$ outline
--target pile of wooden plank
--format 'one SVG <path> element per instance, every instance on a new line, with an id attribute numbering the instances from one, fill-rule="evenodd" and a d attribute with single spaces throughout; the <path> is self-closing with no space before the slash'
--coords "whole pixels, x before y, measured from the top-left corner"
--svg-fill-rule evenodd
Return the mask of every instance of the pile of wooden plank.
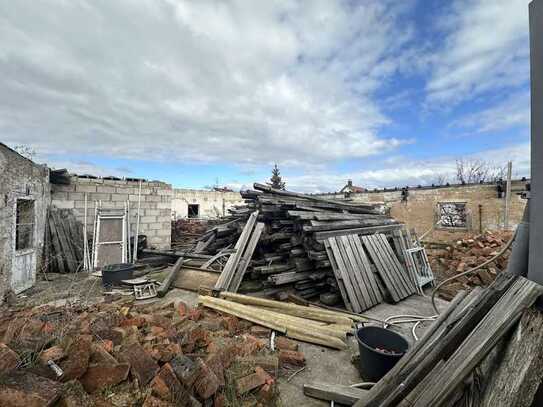
<path id="1" fill-rule="evenodd" d="M 275 189 L 261 184 L 254 184 L 255 190 L 241 192 L 247 206 L 230 209 L 231 216 L 222 224 L 209 229 L 199 240 L 194 252 L 215 256 L 225 250 L 233 250 L 215 287 L 216 291 L 256 293 L 282 298 L 291 293 L 306 299 L 317 297 L 331 305 L 343 301 L 349 311 L 360 312 L 388 298 L 396 302 L 418 291 L 414 274 L 406 265 L 404 249 L 413 246 L 413 242 L 405 231 L 405 226 L 381 212 L 378 206 L 367 204 L 357 204 Z M 342 242 L 353 242 L 345 246 Z"/>
<path id="2" fill-rule="evenodd" d="M 347 349 L 345 341 L 347 334 L 351 333 L 355 322 L 368 322 L 362 316 L 295 304 L 247 296 L 222 291 L 220 299 L 208 296 L 201 296 L 199 301 L 206 307 L 244 319 L 276 331 L 294 339 L 338 349 Z"/>
<path id="3" fill-rule="evenodd" d="M 68 209 L 58 209 L 53 206 L 49 208 L 46 229 L 45 256 L 48 273 L 49 272 L 67 273 L 81 271 L 83 259 L 83 225 L 75 217 L 72 211 Z"/>
<path id="4" fill-rule="evenodd" d="M 530 308 L 543 292 L 543 287 L 527 279 L 502 272 L 487 289 L 477 289 L 468 294 L 461 292 L 421 338 L 383 379 L 354 405 L 360 407 L 415 406 L 447 406 L 464 405 L 461 401 L 472 400 L 474 406 L 493 406 L 502 405 L 529 406 L 543 376 L 542 362 L 543 348 L 543 318 L 541 312 Z"/>

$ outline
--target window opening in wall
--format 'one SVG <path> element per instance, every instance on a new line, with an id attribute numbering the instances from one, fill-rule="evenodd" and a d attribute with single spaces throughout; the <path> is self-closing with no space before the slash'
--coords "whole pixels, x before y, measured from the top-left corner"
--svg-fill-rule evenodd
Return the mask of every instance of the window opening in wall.
<path id="1" fill-rule="evenodd" d="M 188 218 L 198 218 L 199 216 L 199 204 L 188 204 Z"/>
<path id="2" fill-rule="evenodd" d="M 458 228 L 467 228 L 467 212 L 466 203 L 448 202 L 442 202 L 438 204 L 439 216 L 439 224 L 441 227 Z"/>
<path id="3" fill-rule="evenodd" d="M 34 234 L 34 224 L 35 220 L 34 211 L 34 201 L 26 199 L 17 199 L 16 206 L 16 250 L 21 250 L 33 248 L 34 242 L 33 236 Z"/>

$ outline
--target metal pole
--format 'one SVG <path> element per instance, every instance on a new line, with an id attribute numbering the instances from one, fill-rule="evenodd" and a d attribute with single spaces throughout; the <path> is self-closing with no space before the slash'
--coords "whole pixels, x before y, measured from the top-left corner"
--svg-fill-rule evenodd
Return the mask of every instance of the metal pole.
<path id="1" fill-rule="evenodd" d="M 134 238 L 134 244 L 132 260 L 135 263 L 137 260 L 137 253 L 138 239 L 139 229 L 140 219 L 141 197 L 141 190 L 142 182 L 143 181 L 139 180 L 138 204 L 137 216 L 136 227 L 136 232 Z"/>
<path id="2" fill-rule="evenodd" d="M 528 279 L 543 285 L 543 256 L 541 252 L 543 245 L 543 0 L 533 0 L 529 5 L 530 37 L 531 97 L 531 187 L 529 205 L 530 205 L 529 260 Z"/>
<path id="3" fill-rule="evenodd" d="M 509 229 L 509 216 L 510 212 L 511 192 L 511 188 L 512 166 L 512 161 L 508 161 L 507 172 L 507 178 L 506 191 L 505 200 L 504 223 L 504 228 L 505 230 Z"/>

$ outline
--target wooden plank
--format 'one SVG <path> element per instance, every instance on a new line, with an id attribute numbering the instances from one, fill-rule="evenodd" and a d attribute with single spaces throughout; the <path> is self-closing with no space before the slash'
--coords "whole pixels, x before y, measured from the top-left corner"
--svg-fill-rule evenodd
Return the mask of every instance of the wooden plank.
<path id="1" fill-rule="evenodd" d="M 383 258 L 376 245 L 375 240 L 372 236 L 362 236 L 362 241 L 370 256 L 377 269 L 378 273 L 381 277 L 394 302 L 399 302 L 403 298 L 401 292 L 387 266 Z"/>
<path id="2" fill-rule="evenodd" d="M 199 292 L 200 288 L 206 288 L 210 289 L 214 287 L 220 275 L 214 272 L 209 272 L 197 270 L 190 268 L 182 267 L 176 278 L 173 282 L 174 287 L 191 291 L 195 292 Z"/>
<path id="3" fill-rule="evenodd" d="M 337 282 L 339 290 L 345 306 L 350 312 L 353 312 L 353 308 L 348 295 L 346 289 L 342 276 L 329 243 L 328 241 L 325 241 L 325 248 L 330 262 L 332 267 L 333 272 Z"/>
<path id="4" fill-rule="evenodd" d="M 353 250 L 349 236 L 341 236 L 339 238 L 343 245 L 348 256 L 350 264 L 351 281 L 353 281 L 354 286 L 355 290 L 363 300 L 363 310 L 367 309 L 374 305 L 372 299 L 368 290 L 368 287 L 362 275 L 361 276 L 359 261 Z"/>
<path id="5" fill-rule="evenodd" d="M 184 262 L 185 261 L 183 257 L 179 257 L 176 262 L 165 278 L 162 282 L 157 290 L 157 297 L 164 297 L 169 290 L 171 285 L 176 278 Z"/>
<path id="6" fill-rule="evenodd" d="M 373 306 L 384 301 L 377 283 L 376 278 L 372 270 L 368 259 L 364 250 L 359 236 L 355 235 L 350 235 L 351 244 L 357 255 L 359 263 L 359 270 L 371 294 L 372 302 Z"/>
<path id="7" fill-rule="evenodd" d="M 362 307 L 355 292 L 348 274 L 347 269 L 342 257 L 337 243 L 335 238 L 330 238 L 328 241 L 332 250 L 335 260 L 336 261 L 341 274 L 342 280 L 345 286 L 346 290 L 354 312 L 359 313 L 362 311 Z"/>
<path id="8" fill-rule="evenodd" d="M 55 258 L 56 264 L 60 273 L 64 273 L 67 272 L 65 265 L 65 261 L 60 240 L 58 236 L 54 219 L 52 215 L 52 209 L 49 209 L 48 216 L 48 222 L 50 230 L 51 238 L 51 242 L 52 242 L 55 254 Z"/>
<path id="9" fill-rule="evenodd" d="M 518 277 L 507 273 L 500 273 L 492 284 L 474 299 L 473 303 L 466 308 L 466 312 L 448 321 L 440 336 L 434 339 L 425 347 L 424 352 L 420 351 L 409 357 L 407 364 L 402 364 L 402 369 L 394 375 L 387 376 L 386 386 L 381 386 L 376 390 L 372 389 L 368 394 L 368 402 L 363 404 L 357 403 L 355 407 L 396 407 L 426 376 L 440 360 L 444 360 L 450 357 L 502 296 Z"/>
<path id="10" fill-rule="evenodd" d="M 508 406 L 525 407 L 531 406 L 539 385 L 543 378 L 543 315 L 539 310 L 532 308 L 524 312 L 518 325 L 505 345 L 504 351 L 500 352 L 498 365 L 493 367 L 490 373 L 490 377 L 481 396 L 480 407 Z"/>
<path id="11" fill-rule="evenodd" d="M 337 237 L 336 240 L 339 249 L 343 257 L 343 261 L 346 267 L 346 271 L 349 277 L 352 286 L 359 303 L 363 311 L 370 307 L 366 299 L 367 295 L 364 294 L 364 289 L 361 278 L 359 281 L 359 276 L 356 272 L 356 264 L 354 259 L 354 255 L 351 250 L 348 240 L 345 235 L 341 237 Z"/>
<path id="12" fill-rule="evenodd" d="M 361 228 L 345 229 L 332 231 L 314 232 L 314 238 L 318 241 L 322 241 L 332 237 L 352 234 L 363 235 L 369 235 L 377 233 L 384 233 L 393 231 L 405 226 L 402 224 L 395 224 L 393 225 L 377 226 L 373 226 Z"/>
<path id="13" fill-rule="evenodd" d="M 226 289 L 230 284 L 234 273 L 245 248 L 259 213 L 258 210 L 251 214 L 234 248 L 236 250 L 230 256 L 219 278 L 215 287 L 215 290 L 220 291 Z"/>
<path id="14" fill-rule="evenodd" d="M 338 385 L 333 385 L 325 383 L 313 382 L 315 383 L 307 383 L 303 385 L 303 391 L 306 396 L 328 401 L 333 401 L 343 405 L 352 406 L 355 402 L 359 401 L 363 402 L 368 391 L 348 386 Z"/>
<path id="15" fill-rule="evenodd" d="M 255 249 L 259 241 L 265 225 L 259 222 L 256 225 L 250 238 L 244 253 L 239 262 L 231 283 L 228 288 L 228 291 L 233 292 L 237 292 L 253 255 Z"/>
<path id="16" fill-rule="evenodd" d="M 414 281 L 409 278 L 407 272 L 404 268 L 399 261 L 390 244 L 385 236 L 381 234 L 375 236 L 381 241 L 381 246 L 389 262 L 393 268 L 396 272 L 396 276 L 404 288 L 404 293 L 408 295 L 415 293 L 417 289 Z"/>
<path id="17" fill-rule="evenodd" d="M 529 280 L 519 277 L 475 328 L 452 356 L 447 359 L 442 369 L 446 374 L 432 376 L 432 381 L 417 400 L 414 406 L 419 407 L 433 405 L 437 406 L 442 404 L 489 352 L 520 318 L 523 312 L 532 305 L 543 292 L 543 287 Z"/>

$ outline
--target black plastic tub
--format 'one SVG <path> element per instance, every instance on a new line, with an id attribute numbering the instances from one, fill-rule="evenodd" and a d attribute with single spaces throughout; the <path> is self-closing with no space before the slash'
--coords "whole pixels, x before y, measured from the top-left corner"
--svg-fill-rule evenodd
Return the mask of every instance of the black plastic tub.
<path id="1" fill-rule="evenodd" d="M 107 265 L 102 268 L 102 283 L 104 287 L 108 286 L 121 285 L 122 280 L 132 279 L 135 268 L 134 264 L 124 263 L 116 264 Z"/>
<path id="2" fill-rule="evenodd" d="M 380 380 L 386 373 L 391 370 L 401 357 L 405 354 L 408 349 L 409 345 L 406 339 L 399 334 L 390 330 L 376 326 L 368 326 L 356 330 L 356 336 L 359 346 L 360 355 L 359 360 L 359 371 L 361 376 L 365 381 L 376 382 Z"/>

